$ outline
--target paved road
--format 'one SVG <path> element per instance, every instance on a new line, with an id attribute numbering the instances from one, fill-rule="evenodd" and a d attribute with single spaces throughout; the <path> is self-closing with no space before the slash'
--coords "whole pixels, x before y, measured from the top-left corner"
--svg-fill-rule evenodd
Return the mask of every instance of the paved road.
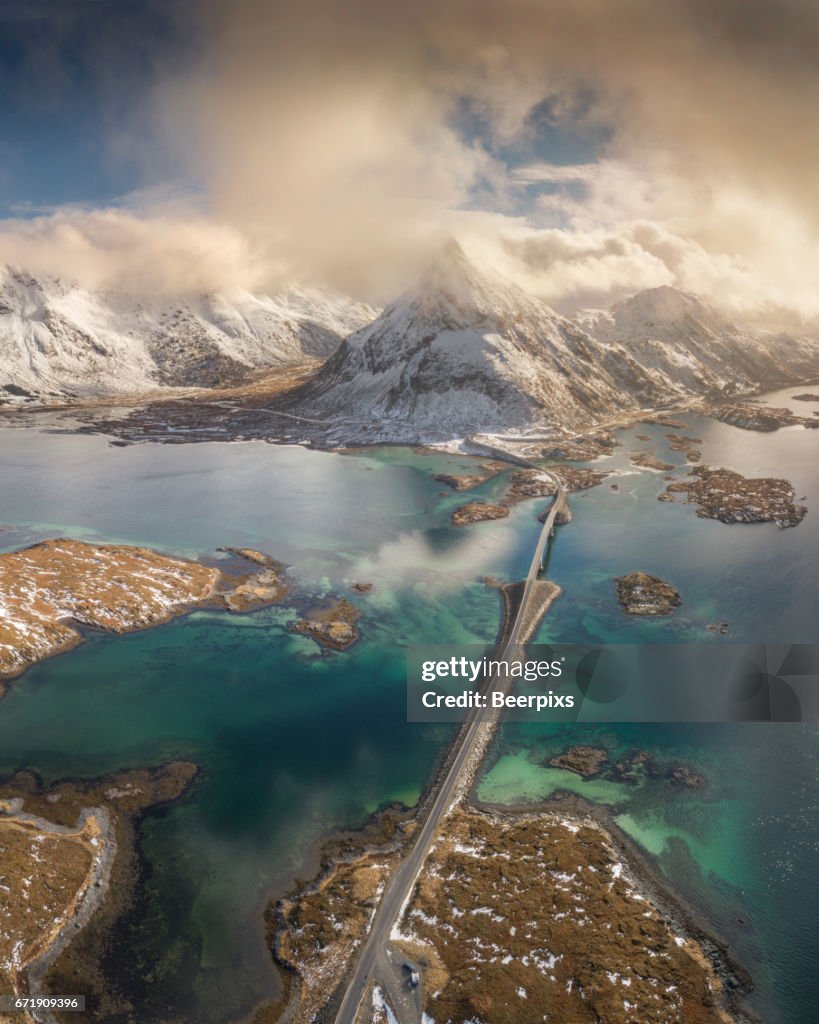
<path id="1" fill-rule="evenodd" d="M 416 880 L 425 861 L 437 830 L 456 797 L 461 776 L 484 726 L 490 719 L 493 708 L 478 709 L 462 730 L 462 735 L 447 772 L 442 781 L 408 853 L 388 882 L 336 1016 L 336 1024 L 353 1024 L 369 981 L 380 982 L 387 993 L 397 986 L 408 987 L 406 971 L 402 979 L 400 965 L 389 959 L 390 935 L 413 891 Z M 566 490 L 561 481 L 555 476 L 530 463 L 483 445 L 494 454 L 541 472 L 555 480 L 556 491 L 538 539 L 515 620 L 499 660 L 505 660 L 517 644 L 531 590 L 540 570 L 542 557 L 552 532 L 557 514 L 566 507 Z M 398 1013 L 414 1004 L 411 1016 L 398 1017 L 402 1024 L 421 1020 L 421 994 L 407 991 L 400 1008 L 392 1001 L 394 1012 Z"/>

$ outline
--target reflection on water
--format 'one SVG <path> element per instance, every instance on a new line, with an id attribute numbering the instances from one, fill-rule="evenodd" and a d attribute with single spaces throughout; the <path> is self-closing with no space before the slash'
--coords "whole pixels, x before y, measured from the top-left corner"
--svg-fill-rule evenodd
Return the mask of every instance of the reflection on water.
<path id="1" fill-rule="evenodd" d="M 356 824 L 385 800 L 415 801 L 449 735 L 446 729 L 406 723 L 403 646 L 408 643 L 485 642 L 495 637 L 500 601 L 480 577 L 520 578 L 539 528 L 532 502 L 517 507 L 507 519 L 458 530 L 449 525 L 451 510 L 463 501 L 431 477 L 473 467 L 467 460 L 392 448 L 342 455 L 255 443 L 109 447 L 102 438 L 0 428 L 2 548 L 9 549 L 50 534 L 139 544 L 190 555 L 239 544 L 262 549 L 287 562 L 303 588 L 345 593 L 353 580 L 375 584 L 360 603 L 362 641 L 346 655 L 319 653 L 311 641 L 285 632 L 293 609 L 275 608 L 238 618 L 205 611 L 166 626 L 125 637 L 93 637 L 80 649 L 31 670 L 0 706 L 0 772 L 28 766 L 46 776 L 88 775 L 185 756 L 203 764 L 204 776 L 193 797 L 145 823 L 144 850 L 152 868 L 142 909 L 118 938 L 137 964 L 153 964 L 155 981 L 140 994 L 140 1024 L 151 1024 L 168 1005 L 183 1019 L 222 1024 L 273 990 L 268 958 L 261 941 L 261 907 L 268 891 L 304 869 L 305 850 L 329 828 Z M 819 486 L 816 455 L 819 432 L 786 430 L 763 436 L 686 414 L 687 433 L 702 438 L 703 461 L 758 475 L 787 475 L 811 509 L 800 527 L 733 526 L 697 519 L 691 506 L 658 503 L 664 474 L 636 470 L 627 463 L 637 432 L 651 434 L 658 456 L 680 467 L 682 456 L 668 449 L 663 426 L 621 432 L 626 446 L 597 464 L 617 471 L 617 492 L 607 484 L 571 498 L 575 521 L 559 533 L 549 571 L 565 590 L 541 629 L 541 639 L 559 641 L 816 641 L 816 578 L 806 567 L 819 548 Z M 612 806 L 624 828 L 654 853 L 680 887 L 706 907 L 763 977 L 758 998 L 771 1019 L 778 998 L 781 1022 L 807 1021 L 817 996 L 806 951 L 817 950 L 816 913 L 804 892 L 816 857 L 816 735 L 729 727 L 672 732 L 624 726 L 604 733 L 609 744 L 701 764 L 711 783 L 703 794 L 671 792 L 667 781 L 588 781 L 546 765 L 548 751 L 582 739 L 577 733 L 506 726 L 482 788 L 495 799 L 539 798 L 565 787 Z M 657 573 L 681 590 L 683 605 L 669 620 L 643 621 L 622 615 L 611 578 L 636 569 Z M 729 621 L 728 637 L 713 637 L 704 626 L 717 619 Z M 480 496 L 497 497 L 504 480 L 482 485 Z M 737 913 L 754 924 L 747 934 L 735 926 Z"/>

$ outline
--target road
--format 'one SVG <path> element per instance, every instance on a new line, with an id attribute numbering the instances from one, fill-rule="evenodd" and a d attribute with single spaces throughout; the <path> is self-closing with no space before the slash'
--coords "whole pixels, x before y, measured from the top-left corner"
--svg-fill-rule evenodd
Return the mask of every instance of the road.
<path id="1" fill-rule="evenodd" d="M 498 713 L 488 707 L 476 710 L 462 729 L 462 735 L 450 764 L 409 851 L 388 882 L 336 1016 L 334 1024 L 354 1024 L 363 997 L 370 980 L 380 983 L 387 993 L 401 983 L 401 966 L 389 957 L 390 935 L 412 893 L 439 826 L 456 798 L 462 774 L 484 726 Z M 556 491 L 540 533 L 527 576 L 519 608 L 499 660 L 506 660 L 517 645 L 532 587 L 538 577 L 544 552 L 553 530 L 556 517 L 566 506 L 566 489 L 557 477 L 532 464 L 492 449 L 494 455 L 529 467 L 552 478 L 556 486 Z M 421 1007 L 416 1005 L 415 1021 L 421 1021 Z M 421 995 L 418 991 L 410 1002 L 420 1003 Z M 396 1013 L 401 1012 L 392 999 L 392 1007 Z M 412 993 L 406 992 L 403 1002 L 407 1002 Z M 410 1018 L 406 1017 L 400 1024 L 409 1024 Z"/>

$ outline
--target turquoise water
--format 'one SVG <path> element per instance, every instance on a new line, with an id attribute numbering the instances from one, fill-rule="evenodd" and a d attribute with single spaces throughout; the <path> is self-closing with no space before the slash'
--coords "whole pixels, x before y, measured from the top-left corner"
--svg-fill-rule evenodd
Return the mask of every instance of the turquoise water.
<path id="1" fill-rule="evenodd" d="M 375 583 L 367 597 L 350 596 L 362 608 L 361 643 L 345 654 L 320 652 L 313 642 L 285 631 L 296 610 L 280 606 L 242 617 L 203 611 L 162 627 L 121 637 L 93 635 L 83 647 L 34 668 L 12 687 L 0 710 L 0 773 L 30 766 L 46 779 L 97 774 L 183 756 L 203 765 L 203 777 L 190 799 L 146 821 L 142 848 L 151 870 L 141 908 L 117 936 L 122 956 L 151 978 L 136 995 L 140 1024 L 159 1018 L 168 1005 L 184 1020 L 223 1022 L 275 992 L 275 980 L 262 939 L 262 909 L 269 894 L 302 872 L 305 853 L 329 830 L 359 824 L 388 800 L 415 804 L 448 739 L 449 729 L 406 724 L 403 645 L 421 640 L 482 642 L 496 634 L 499 596 L 479 581 L 485 573 L 522 572 L 539 525 L 521 508 L 501 529 L 483 533 L 450 527 L 450 510 L 463 500 L 444 492 L 430 474 L 474 466 L 470 460 L 421 456 L 406 448 L 346 457 L 260 444 L 110 448 L 102 438 L 5 430 L 1 439 L 5 477 L 16 481 L 0 495 L 0 519 L 10 525 L 0 537 L 6 549 L 55 533 L 132 543 L 193 555 L 224 545 L 252 545 L 282 558 L 307 594 L 348 593 L 353 580 Z"/>
<path id="2" fill-rule="evenodd" d="M 127 765 L 151 764 L 182 756 L 203 765 L 204 775 L 192 799 L 146 824 L 144 850 L 153 869 L 144 906 L 120 940 L 151 973 L 152 985 L 139 994 L 143 1020 L 152 1019 L 150 1008 L 170 1002 L 185 1020 L 221 1019 L 270 991 L 270 964 L 261 941 L 260 907 L 270 889 L 297 875 L 310 840 L 332 828 L 360 824 L 367 814 L 389 799 L 413 805 L 446 737 L 446 731 L 418 731 L 403 722 L 402 668 L 397 659 L 385 664 L 374 645 L 362 645 L 343 659 L 316 659 L 306 640 L 282 636 L 275 617 L 260 613 L 239 629 L 217 616 L 194 615 L 178 624 L 124 637 L 121 644 L 97 637 L 78 653 L 37 669 L 5 700 L 0 723 L 0 771 L 28 764 L 46 777 L 95 775 Z"/>
<path id="3" fill-rule="evenodd" d="M 793 1024 L 814 1019 L 817 994 L 815 966 L 819 952 L 818 900 L 813 883 L 819 849 L 819 734 L 815 725 L 696 725 L 559 726 L 504 726 L 478 790 L 480 798 L 493 802 L 536 802 L 563 790 L 608 807 L 619 825 L 651 855 L 674 887 L 730 945 L 753 975 L 756 987 L 750 1002 L 769 1024 Z M 677 764 L 692 764 L 707 782 L 703 790 L 686 790 L 663 777 L 651 778 L 638 769 L 634 782 L 602 777 L 588 779 L 548 765 L 549 758 L 576 742 L 606 746 L 615 762 L 635 751 L 647 751 L 660 769 Z"/>
<path id="4" fill-rule="evenodd" d="M 320 653 L 310 640 L 285 633 L 294 610 L 285 606 L 238 617 L 206 611 L 150 631 L 123 637 L 92 636 L 83 647 L 29 671 L 0 705 L 0 772 L 28 766 L 50 780 L 187 757 L 203 765 L 203 777 L 190 798 L 146 820 L 142 847 L 150 869 L 140 908 L 118 935 L 122 956 L 152 976 L 139 995 L 140 1024 L 169 1017 L 223 1024 L 275 990 L 261 934 L 265 896 L 305 868 L 304 856 L 329 829 L 357 824 L 386 800 L 416 801 L 447 738 L 447 729 L 406 723 L 403 646 L 409 642 L 489 642 L 498 627 L 498 596 L 479 581 L 487 573 L 514 580 L 526 570 L 538 528 L 530 502 L 504 520 L 457 531 L 449 525 L 450 510 L 462 501 L 431 478 L 473 463 L 394 448 L 343 456 L 256 443 L 109 447 L 103 438 L 0 428 L 2 548 L 57 534 L 134 543 L 194 556 L 227 544 L 259 547 L 288 563 L 301 588 L 313 595 L 346 592 L 351 581 L 373 581 L 374 591 L 360 599 L 362 641 L 348 653 Z M 609 729 L 609 742 L 700 765 L 711 783 L 704 794 L 682 795 L 663 780 L 586 782 L 542 765 L 547 751 L 592 735 L 508 725 L 504 730 L 484 783 L 501 799 L 536 798 L 567 786 L 613 807 L 623 825 L 732 939 L 760 976 L 757 1003 L 783 1024 L 809 1019 L 818 994 L 805 956 L 818 951 L 810 886 L 816 854 L 816 734 L 783 726 Z M 549 572 L 566 590 L 541 629 L 542 640 L 816 641 L 816 582 L 807 567 L 819 548 L 818 432 L 789 431 L 763 436 L 687 416 L 688 432 L 703 438 L 704 460 L 749 472 L 788 475 L 812 510 L 796 530 L 768 526 L 732 527 L 697 519 L 691 507 L 656 502 L 663 475 L 628 467 L 634 432 L 654 434 L 660 455 L 679 465 L 657 426 L 624 432 L 626 447 L 599 465 L 619 469 L 618 493 L 604 486 L 571 498 L 576 520 L 559 534 Z M 641 622 L 621 615 L 610 577 L 639 568 L 667 577 L 682 591 L 683 605 L 671 621 Z M 703 626 L 718 617 L 731 623 L 728 638 L 714 637 Z M 498 479 L 480 489 L 489 498 L 504 487 Z"/>

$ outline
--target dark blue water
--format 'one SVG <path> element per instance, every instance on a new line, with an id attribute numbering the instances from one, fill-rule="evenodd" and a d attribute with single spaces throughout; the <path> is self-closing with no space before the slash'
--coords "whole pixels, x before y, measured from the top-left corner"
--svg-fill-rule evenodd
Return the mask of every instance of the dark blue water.
<path id="1" fill-rule="evenodd" d="M 42 536 L 59 534 L 136 543 L 190 555 L 234 544 L 261 548 L 289 563 L 300 586 L 314 594 L 345 593 L 352 580 L 374 582 L 373 592 L 356 600 L 363 610 L 361 643 L 346 654 L 319 653 L 312 641 L 285 632 L 293 609 L 277 608 L 239 617 L 203 612 L 154 630 L 125 637 L 93 637 L 84 647 L 29 671 L 0 706 L 0 772 L 29 766 L 48 778 L 99 773 L 183 756 L 203 765 L 203 778 L 191 798 L 146 823 L 142 848 L 153 869 L 141 910 L 119 939 L 139 964 L 153 964 L 155 982 L 144 995 L 140 1024 L 158 1018 L 152 1007 L 170 1003 L 183 1018 L 222 1023 L 275 990 L 262 937 L 261 911 L 268 893 L 299 872 L 317 837 L 338 826 L 358 824 L 385 800 L 415 801 L 433 769 L 448 731 L 406 723 L 403 646 L 410 642 L 491 641 L 498 623 L 498 596 L 479 581 L 487 573 L 514 580 L 525 570 L 537 532 L 536 505 L 523 504 L 508 519 L 460 530 L 449 527 L 449 512 L 464 499 L 443 492 L 431 475 L 467 466 L 463 460 L 393 448 L 347 457 L 260 444 L 109 447 L 99 438 L 5 429 L 0 434 L 2 545 L 8 549 Z M 732 527 L 697 519 L 691 507 L 657 503 L 663 476 L 630 469 L 623 449 L 600 465 L 620 468 L 619 493 L 603 486 L 572 499 L 575 521 L 560 532 L 550 571 L 565 590 L 543 627 L 541 638 L 566 641 L 721 640 L 703 629 L 716 617 L 730 622 L 729 640 L 816 641 L 816 583 L 809 567 L 819 548 L 818 432 L 788 431 L 761 436 L 688 416 L 689 432 L 704 438 L 704 459 L 750 473 L 788 475 L 812 511 L 797 529 L 781 531 L 772 525 Z M 816 736 L 810 730 L 746 727 L 608 732 L 610 742 L 701 764 L 711 783 L 704 795 L 681 797 L 660 780 L 628 792 L 588 784 L 586 795 L 612 804 L 623 822 L 689 898 L 700 902 L 759 973 L 759 1004 L 785 1024 L 807 1021 L 819 997 L 807 958 L 817 949 L 812 885 L 816 853 Z M 485 784 L 509 799 L 546 794 L 556 783 L 540 763 L 551 748 L 582 737 L 507 727 Z M 677 585 L 684 603 L 673 619 L 647 623 L 622 616 L 611 577 L 636 569 L 657 573 Z M 682 456 L 665 452 L 664 428 L 642 428 L 675 465 Z M 495 480 L 481 490 L 489 498 L 504 486 Z M 733 928 L 737 914 L 751 924 Z"/>

